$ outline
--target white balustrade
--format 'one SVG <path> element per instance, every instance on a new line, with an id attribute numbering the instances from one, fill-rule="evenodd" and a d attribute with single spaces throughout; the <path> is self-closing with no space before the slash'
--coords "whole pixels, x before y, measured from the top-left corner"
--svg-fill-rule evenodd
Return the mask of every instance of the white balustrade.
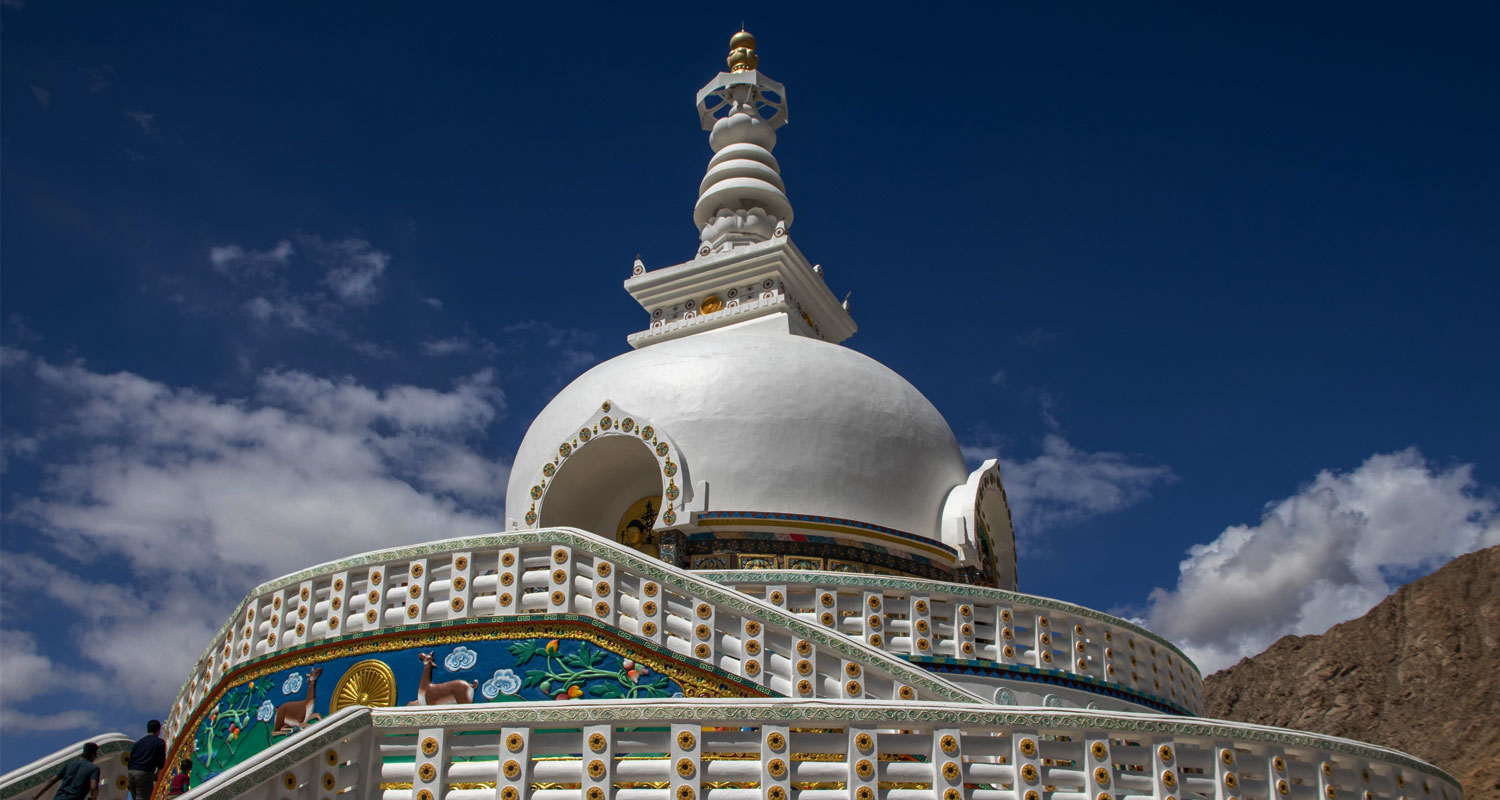
<path id="1" fill-rule="evenodd" d="M 1411 800 L 1461 800 L 1461 790 L 1446 773 L 1400 753 L 1340 739 L 1255 726 L 1161 715 L 1030 709 L 984 709 L 949 703 L 714 699 L 641 704 L 628 702 L 526 703 L 434 709 L 349 709 L 287 742 L 295 757 L 236 767 L 188 798 L 324 797 L 352 787 L 352 796 L 402 800 L 880 800 L 1136 800 L 1173 797 L 1317 800 L 1404 798 Z M 334 749 L 340 768 L 334 771 L 319 755 Z M 335 785 L 327 791 L 300 791 L 320 786 Z"/>
<path id="2" fill-rule="evenodd" d="M 452 540 L 370 553 L 306 570 L 260 586 L 240 606 L 199 661 L 163 725 L 169 744 L 225 679 L 248 662 L 333 638 L 397 630 L 415 625 L 543 613 L 565 613 L 595 620 L 784 696 L 799 698 L 988 701 L 899 657 L 888 646 L 882 594 L 859 595 L 855 602 L 876 604 L 858 619 L 787 613 L 784 603 L 754 599 L 593 535 L 569 528 Z"/>
<path id="3" fill-rule="evenodd" d="M 1166 706 L 1198 715 L 1202 710 L 1202 677 L 1194 664 L 1170 642 L 1128 622 L 1083 607 L 1019 593 L 916 579 L 845 573 L 746 570 L 698 572 L 699 576 L 763 599 L 799 617 L 864 641 L 891 654 L 918 660 L 937 656 L 1058 672 L 1153 699 Z"/>

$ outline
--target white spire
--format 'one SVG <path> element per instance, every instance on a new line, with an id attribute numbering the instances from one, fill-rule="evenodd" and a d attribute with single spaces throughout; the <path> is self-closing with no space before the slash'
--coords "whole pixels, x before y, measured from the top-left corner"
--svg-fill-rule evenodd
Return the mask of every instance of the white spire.
<path id="1" fill-rule="evenodd" d="M 793 211 L 779 172 L 779 165 L 771 153 L 776 141 L 775 129 L 787 122 L 784 87 L 755 70 L 758 60 L 753 36 L 742 30 L 731 39 L 730 72 L 719 75 L 698 93 L 698 107 L 704 130 L 710 131 L 710 144 L 715 154 L 700 185 L 700 194 L 694 210 L 694 221 L 701 234 L 700 256 L 785 235 L 793 220 Z"/>
<path id="2" fill-rule="evenodd" d="M 824 269 L 809 262 L 787 234 L 794 215 L 772 151 L 776 129 L 787 122 L 784 87 L 757 72 L 754 38 L 742 30 L 731 39 L 730 72 L 720 74 L 697 94 L 700 118 L 715 154 L 702 181 L 694 215 L 702 240 L 694 258 L 684 263 L 648 270 L 638 257 L 624 287 L 649 315 L 649 327 L 626 338 L 635 349 L 728 327 L 755 325 L 764 333 L 776 332 L 841 343 L 858 329 L 847 309 L 828 287 Z"/>

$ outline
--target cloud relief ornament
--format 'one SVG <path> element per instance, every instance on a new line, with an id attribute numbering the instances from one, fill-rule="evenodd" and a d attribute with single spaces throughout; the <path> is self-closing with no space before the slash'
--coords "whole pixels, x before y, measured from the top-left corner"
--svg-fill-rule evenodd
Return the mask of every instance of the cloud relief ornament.
<path id="1" fill-rule="evenodd" d="M 474 650 L 461 646 L 454 649 L 444 660 L 444 668 L 450 672 L 456 672 L 468 670 L 477 664 L 478 655 Z"/>

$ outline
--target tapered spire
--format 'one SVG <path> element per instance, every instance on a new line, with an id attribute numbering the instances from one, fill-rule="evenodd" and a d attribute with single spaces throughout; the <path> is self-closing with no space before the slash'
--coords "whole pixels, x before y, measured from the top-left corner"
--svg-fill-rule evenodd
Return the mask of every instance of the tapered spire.
<path id="1" fill-rule="evenodd" d="M 700 187 L 700 194 L 694 210 L 694 221 L 701 234 L 700 256 L 785 235 L 793 220 L 793 210 L 772 151 L 776 142 L 775 130 L 787 122 L 785 87 L 759 72 L 755 38 L 743 29 L 731 38 L 727 73 L 720 73 L 698 93 L 698 106 L 703 129 L 710 131 L 709 141 L 714 153 Z"/>
<path id="2" fill-rule="evenodd" d="M 847 309 L 829 289 L 823 270 L 806 259 L 788 233 L 794 217 L 775 156 L 776 130 L 787 121 L 784 87 L 759 72 L 755 37 L 742 29 L 731 38 L 726 72 L 721 72 L 696 95 L 701 122 L 714 152 L 702 181 L 693 217 L 702 239 L 692 260 L 650 271 L 638 256 L 624 287 L 649 315 L 649 327 L 626 338 L 632 347 L 639 348 L 733 326 L 757 325 L 765 333 L 777 332 L 840 343 L 858 330 Z"/>

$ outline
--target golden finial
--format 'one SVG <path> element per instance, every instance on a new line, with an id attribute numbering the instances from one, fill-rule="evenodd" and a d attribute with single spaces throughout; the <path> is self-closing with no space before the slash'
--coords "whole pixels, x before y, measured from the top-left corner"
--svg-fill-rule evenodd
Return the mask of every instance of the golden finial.
<path id="1" fill-rule="evenodd" d="M 730 44 L 731 50 L 727 59 L 731 72 L 742 72 L 755 69 L 758 64 L 758 57 L 755 51 L 756 42 L 753 36 L 743 29 L 731 37 Z"/>

